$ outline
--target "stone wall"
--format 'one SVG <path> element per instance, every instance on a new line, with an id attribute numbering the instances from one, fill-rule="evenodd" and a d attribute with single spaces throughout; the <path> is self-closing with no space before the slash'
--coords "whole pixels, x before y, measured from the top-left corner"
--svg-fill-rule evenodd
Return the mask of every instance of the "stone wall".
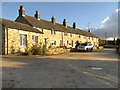
<path id="1" fill-rule="evenodd" d="M 92 44 L 93 45 L 97 47 L 99 44 L 98 38 L 85 36 L 85 39 L 83 35 L 80 35 L 80 38 L 77 37 L 77 34 L 72 34 L 71 32 L 72 36 L 73 37 L 70 37 L 70 33 L 67 33 L 67 36 L 64 35 L 65 33 L 64 32 L 56 31 L 55 30 L 56 34 L 55 35 L 51 35 L 50 31 L 51 33 L 51 30 L 43 29 L 43 33 L 44 33 L 42 37 L 45 38 L 47 38 L 47 45 L 49 48 L 51 40 L 55 40 L 56 42 L 56 46 L 60 46 L 59 41 L 62 40 L 63 42 L 63 47 L 64 45 L 67 46 L 70 44 L 71 44 L 72 40 L 73 42 L 73 47 L 74 49 L 76 45 L 76 41 L 79 41 L 80 43 L 91 42 Z M 68 39 L 69 44 L 66 44 L 66 42 Z M 62 37 L 62 35 L 63 36 L 63 40 Z"/>
<path id="2" fill-rule="evenodd" d="M 42 37 L 43 36 L 39 33 L 31 32 L 20 30 L 8 28 L 5 28 L 5 54 L 9 53 L 7 54 L 13 54 L 19 52 L 25 52 L 27 48 L 30 48 L 33 44 L 32 39 L 32 35 L 38 36 L 39 40 L 38 41 L 39 44 Z M 27 35 L 27 46 L 21 46 L 20 43 L 20 34 L 24 34 Z"/>
<path id="3" fill-rule="evenodd" d="M 72 40 L 73 42 L 73 48 L 75 48 L 76 42 L 77 41 L 79 41 L 81 43 L 87 42 L 91 42 L 94 46 L 96 46 L 100 43 L 98 43 L 98 38 L 94 38 L 90 37 L 90 38 L 87 36 L 85 36 L 85 39 L 83 35 L 80 35 L 80 38 L 77 37 L 77 34 L 72 34 L 72 37 L 70 37 L 70 33 L 66 33 L 69 35 L 65 36 L 64 33 L 65 32 L 55 31 L 55 35 L 53 35 L 51 34 L 51 30 L 49 30 L 43 29 L 43 32 L 44 34 L 32 32 L 20 30 L 9 28 L 4 28 L 3 31 L 5 31 L 5 35 L 3 36 L 5 40 L 4 41 L 5 45 L 3 46 L 6 47 L 2 49 L 6 49 L 2 51 L 5 51 L 5 54 L 9 53 L 8 54 L 19 52 L 25 52 L 26 48 L 29 48 L 34 44 L 32 40 L 32 35 L 38 36 L 38 44 L 42 43 L 43 45 L 43 39 L 46 38 L 47 40 L 47 44 L 46 42 L 47 47 L 49 47 L 51 42 L 51 40 L 55 40 L 56 42 L 55 48 L 56 47 L 60 46 L 60 40 L 63 41 L 63 46 L 66 45 L 64 46 L 69 46 L 70 43 L 71 45 Z M 24 34 L 27 35 L 27 47 L 25 46 L 20 46 L 20 34 Z M 67 39 L 69 43 L 67 44 L 66 43 Z"/>
<path id="4" fill-rule="evenodd" d="M 53 55 L 57 54 L 66 53 L 70 52 L 70 49 L 57 48 L 50 48 L 49 50 L 48 48 L 47 55 Z"/>

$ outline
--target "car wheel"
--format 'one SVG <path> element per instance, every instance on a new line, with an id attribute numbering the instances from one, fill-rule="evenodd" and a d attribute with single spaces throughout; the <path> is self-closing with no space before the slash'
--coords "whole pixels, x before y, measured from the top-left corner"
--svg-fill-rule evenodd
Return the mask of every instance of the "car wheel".
<path id="1" fill-rule="evenodd" d="M 77 50 L 77 52 L 80 52 L 80 50 Z"/>
<path id="2" fill-rule="evenodd" d="M 88 48 L 87 47 L 86 52 L 88 52 Z"/>
<path id="3" fill-rule="evenodd" d="M 93 50 L 93 48 L 91 48 L 90 51 L 91 53 Z"/>

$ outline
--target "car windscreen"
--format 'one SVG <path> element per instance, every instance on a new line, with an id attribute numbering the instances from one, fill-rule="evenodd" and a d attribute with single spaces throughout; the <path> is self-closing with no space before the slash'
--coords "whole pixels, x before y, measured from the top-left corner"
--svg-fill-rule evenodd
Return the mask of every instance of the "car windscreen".
<path id="1" fill-rule="evenodd" d="M 87 46 L 87 43 L 82 43 L 81 46 Z"/>

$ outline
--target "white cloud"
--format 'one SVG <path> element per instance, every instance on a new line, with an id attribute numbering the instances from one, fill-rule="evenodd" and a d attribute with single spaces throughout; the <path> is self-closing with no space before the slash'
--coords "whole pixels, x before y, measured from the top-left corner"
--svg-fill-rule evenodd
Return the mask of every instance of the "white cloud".
<path id="1" fill-rule="evenodd" d="M 112 14 L 110 17 L 106 17 L 101 23 L 100 28 L 91 28 L 92 33 L 96 35 L 97 36 L 102 39 L 106 39 L 105 32 L 107 33 L 107 37 L 110 38 L 117 38 L 118 36 L 118 12 L 120 12 L 120 9 L 116 9 Z"/>
<path id="2" fill-rule="evenodd" d="M 102 22 L 102 24 L 103 24 L 110 19 L 108 18 L 110 17 L 106 17 Z"/>

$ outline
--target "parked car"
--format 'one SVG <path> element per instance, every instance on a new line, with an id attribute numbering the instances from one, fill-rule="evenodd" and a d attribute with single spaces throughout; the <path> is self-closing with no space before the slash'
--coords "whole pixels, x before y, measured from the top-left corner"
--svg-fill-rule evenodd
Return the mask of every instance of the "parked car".
<path id="1" fill-rule="evenodd" d="M 78 52 L 79 51 L 87 51 L 88 53 L 88 51 L 92 52 L 93 50 L 93 45 L 90 43 L 83 43 L 81 44 L 77 47 Z"/>

